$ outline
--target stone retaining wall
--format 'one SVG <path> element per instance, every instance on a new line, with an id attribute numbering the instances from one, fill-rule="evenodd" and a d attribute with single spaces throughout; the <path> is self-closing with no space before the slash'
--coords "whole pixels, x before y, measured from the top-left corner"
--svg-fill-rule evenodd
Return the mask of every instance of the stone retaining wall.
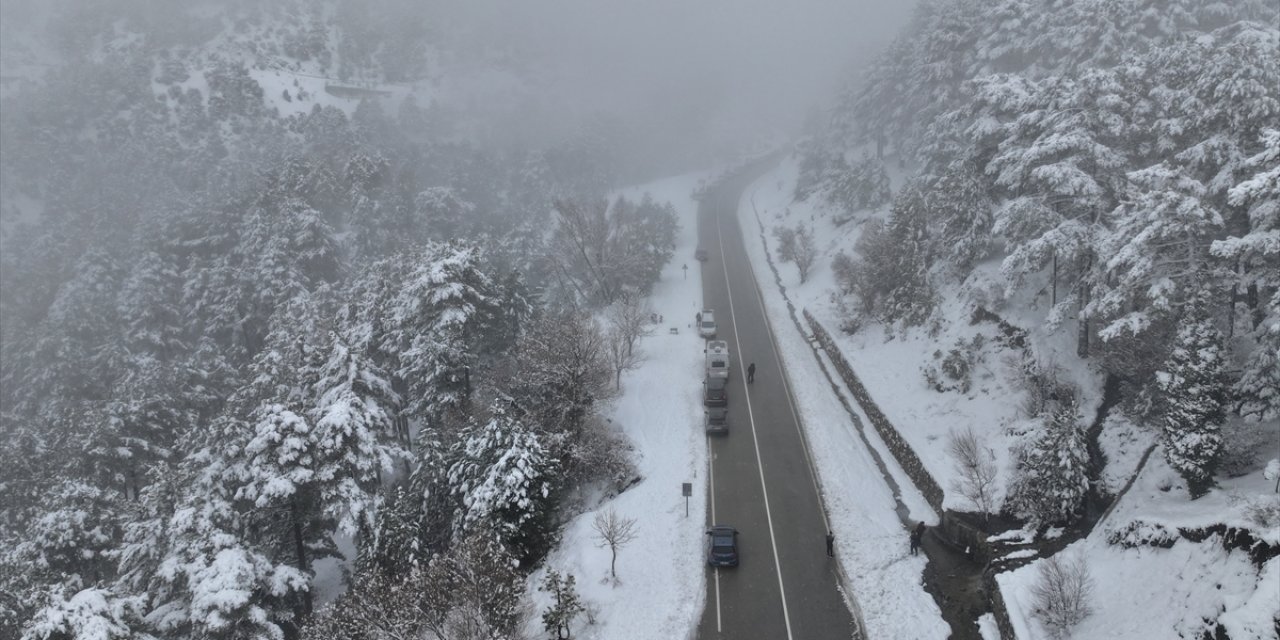
<path id="1" fill-rule="evenodd" d="M 892 454 L 936 512 L 943 514 L 943 490 L 923 465 L 916 454 L 880 410 L 826 330 L 806 309 L 803 314 L 813 334 L 825 351 L 848 388 Z"/>

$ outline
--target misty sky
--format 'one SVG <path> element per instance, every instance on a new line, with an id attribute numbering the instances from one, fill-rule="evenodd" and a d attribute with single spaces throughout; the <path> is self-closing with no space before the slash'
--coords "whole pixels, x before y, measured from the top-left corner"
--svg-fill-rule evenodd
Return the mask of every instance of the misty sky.
<path id="1" fill-rule="evenodd" d="M 914 3 L 889 0 L 541 0 L 534 2 L 479 0 L 458 8 L 452 38 L 479 36 L 497 47 L 510 47 L 556 97 L 571 96 L 578 107 L 602 107 L 626 117 L 661 114 L 668 118 L 712 114 L 739 124 L 793 130 L 808 110 L 829 98 L 846 79 L 850 63 L 857 65 L 886 44 L 908 18 Z"/>

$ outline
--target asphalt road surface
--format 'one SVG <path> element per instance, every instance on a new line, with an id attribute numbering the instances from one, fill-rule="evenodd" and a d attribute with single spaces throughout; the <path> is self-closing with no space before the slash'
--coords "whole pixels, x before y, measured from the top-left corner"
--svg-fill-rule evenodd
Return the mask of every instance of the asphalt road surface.
<path id="1" fill-rule="evenodd" d="M 773 639 L 806 640 L 860 637 L 839 589 L 836 563 L 824 551 L 827 523 L 810 461 L 751 269 L 735 213 L 744 184 L 732 184 L 708 195 L 699 208 L 699 239 L 709 256 L 702 268 L 704 307 L 715 310 L 719 339 L 727 340 L 733 360 L 729 388 L 729 434 L 709 437 L 710 471 L 709 524 L 729 525 L 739 529 L 740 565 L 734 568 L 708 569 L 708 597 L 699 631 L 700 639 L 767 640 Z M 755 383 L 746 385 L 746 368 L 751 361 L 756 364 Z"/>

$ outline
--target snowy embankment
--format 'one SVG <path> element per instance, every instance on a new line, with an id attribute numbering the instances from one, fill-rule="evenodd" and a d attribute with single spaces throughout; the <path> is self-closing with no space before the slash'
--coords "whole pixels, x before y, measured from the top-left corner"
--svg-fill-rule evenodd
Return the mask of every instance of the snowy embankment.
<path id="1" fill-rule="evenodd" d="M 839 288 L 830 262 L 840 250 L 850 255 L 867 219 L 884 216 L 884 212 L 865 213 L 839 226 L 812 202 L 796 202 L 793 196 L 798 168 L 794 158 L 789 158 L 777 170 L 755 182 L 744 196 L 742 222 L 748 233 L 758 235 L 757 215 L 765 228 L 765 240 L 774 248 L 773 228 L 801 224 L 811 226 L 819 254 L 805 283 L 801 284 L 795 264 L 779 264 L 784 285 L 797 309 L 806 309 L 826 328 L 878 406 L 919 457 L 927 471 L 945 491 L 944 508 L 969 511 L 975 507 L 952 489 L 958 478 L 955 464 L 948 451 L 949 433 L 970 430 L 997 456 L 997 506 L 1003 502 L 1003 490 L 1013 462 L 1008 453 L 1015 441 L 1011 427 L 1021 419 L 1023 391 L 1013 384 L 1023 353 L 1002 341 L 1001 329 L 992 322 L 972 323 L 973 310 L 980 300 L 999 301 L 999 260 L 985 262 L 962 288 L 940 292 L 937 314 L 940 323 L 898 331 L 868 321 L 852 336 L 840 330 L 845 316 L 830 294 Z M 1037 361 L 1060 368 L 1062 375 L 1081 390 L 1081 419 L 1091 420 L 1102 395 L 1099 377 L 1074 357 L 1074 334 L 1065 331 L 1050 335 L 1032 328 L 1026 334 Z M 941 359 L 953 348 L 973 355 L 970 389 L 938 392 L 931 387 L 924 372 L 941 368 Z M 999 302 L 1000 315 L 1019 327 L 1040 327 L 1043 315 L 1015 300 Z M 766 288 L 777 288 L 770 280 Z"/>
<path id="2" fill-rule="evenodd" d="M 739 214 L 770 314 L 796 387 L 827 389 L 825 379 L 804 380 L 803 369 L 814 361 L 802 341 L 788 347 L 787 333 L 796 333 L 771 274 L 766 270 L 757 217 L 763 222 L 765 241 L 774 249 L 773 227 L 811 224 L 819 255 L 806 282 L 801 285 L 795 264 L 780 264 L 781 282 L 798 311 L 806 308 L 827 328 L 873 398 L 947 494 L 943 506 L 965 511 L 975 508 L 956 492 L 957 470 L 948 452 L 948 433 L 970 428 L 998 458 L 997 507 L 1013 470 L 1010 449 L 1018 443 L 1026 392 L 1015 383 L 1022 350 L 998 338 L 1003 331 L 992 322 L 972 323 L 974 306 L 987 305 L 1008 323 L 1024 330 L 1027 351 L 1081 390 L 1081 421 L 1092 421 L 1101 397 L 1100 377 L 1075 355 L 1075 332 L 1070 325 L 1053 332 L 1044 329 L 1044 310 L 1025 300 L 1003 299 L 998 258 L 981 265 L 964 286 L 941 292 L 936 324 L 896 332 L 869 321 L 851 336 L 839 330 L 843 315 L 831 295 L 837 284 L 830 262 L 839 249 L 852 254 L 864 221 L 886 212 L 867 213 L 839 226 L 810 203 L 793 201 L 797 164 L 792 158 L 748 188 Z M 1236 479 L 1219 478 L 1219 487 L 1197 501 L 1190 501 L 1178 475 L 1166 465 L 1157 446 L 1130 490 L 1089 537 L 1072 544 L 1063 554 L 1085 554 L 1094 582 L 1093 611 L 1072 634 L 1078 638 L 1196 638 L 1219 621 L 1231 638 L 1277 638 L 1275 621 L 1280 614 L 1280 557 L 1256 567 L 1243 551 L 1226 551 L 1219 534 L 1194 543 L 1176 532 L 1238 526 L 1270 545 L 1280 544 L 1280 530 L 1249 522 L 1250 506 L 1272 500 L 1273 482 L 1264 480 L 1261 470 Z M 830 454 L 834 447 L 821 439 L 848 425 L 832 408 L 814 408 L 810 393 L 797 392 L 819 465 L 845 563 L 873 637 L 926 637 L 926 633 L 874 632 L 880 620 L 899 626 L 898 616 L 937 611 L 932 601 L 909 610 L 890 600 L 879 602 L 856 573 L 905 551 L 907 537 L 888 512 L 842 522 L 838 512 L 848 507 L 834 493 L 872 503 L 854 485 L 840 487 L 864 462 L 850 451 Z M 1155 434 L 1115 412 L 1107 419 L 1099 442 L 1108 461 L 1101 478 L 1107 492 L 1120 491 L 1138 467 L 1142 454 L 1156 442 Z M 997 577 L 1018 637 L 1025 639 L 1049 637 L 1034 614 L 1033 590 L 1043 559 Z M 960 341 L 971 344 L 980 335 L 969 390 L 936 391 L 923 374 Z M 1108 534 L 1133 522 L 1145 523 L 1142 530 L 1173 531 L 1172 547 L 1120 546 L 1108 542 Z M 866 555 L 848 546 L 858 531 L 899 537 Z M 894 464 L 888 465 L 907 496 L 912 493 Z M 872 589 L 889 590 L 889 580 L 875 574 Z M 994 622 L 988 615 L 982 622 L 983 633 L 993 638 Z M 912 589 L 927 600 L 918 585 L 899 589 L 900 596 Z M 911 558 L 900 564 L 912 566 L 918 583 L 919 569 Z M 913 518 L 926 519 L 906 499 Z M 884 449 L 868 428 L 874 447 Z M 1275 450 L 1275 433 L 1266 442 Z"/>
<path id="3" fill-rule="evenodd" d="M 658 202 L 670 202 L 676 209 L 681 225 L 674 258 L 665 268 L 649 299 L 652 312 L 664 318 L 640 344 L 645 360 L 638 369 L 622 374 L 622 394 L 606 414 L 634 445 L 634 460 L 642 480 L 617 496 L 590 507 L 566 526 L 562 542 L 527 580 L 533 603 L 527 629 L 532 636 L 544 636 L 539 616 L 551 599 L 538 589 L 549 569 L 574 576 L 587 612 L 574 623 L 573 636 L 586 640 L 677 639 L 692 638 L 704 605 L 706 572 L 702 551 L 706 513 L 706 442 L 702 427 L 703 410 L 699 399 L 702 345 L 690 322 L 702 303 L 700 263 L 692 259 L 697 242 L 697 203 L 690 198 L 700 176 L 692 175 L 664 180 L 616 194 L 638 201 L 646 191 Z M 618 551 L 616 582 L 610 578 L 610 550 L 601 547 L 591 523 L 597 514 L 609 510 L 636 521 L 636 539 Z M 692 483 L 692 497 L 687 500 L 681 495 L 682 483 Z"/>
<path id="4" fill-rule="evenodd" d="M 806 339 L 789 316 L 786 301 L 770 270 L 754 212 L 764 203 L 767 208 L 778 193 L 790 194 L 795 174 L 788 161 L 781 169 L 759 179 L 744 192 L 739 208 L 739 221 L 761 295 L 742 304 L 763 304 L 773 331 L 820 480 L 825 505 L 836 536 L 837 556 L 871 638 L 947 638 L 950 631 L 932 597 L 923 589 L 921 576 L 925 565 L 925 556 L 910 556 L 907 528 L 896 511 L 896 504 L 891 491 L 820 368 Z M 867 433 L 901 489 L 909 520 L 936 523 L 936 517 L 869 428 Z M 814 280 L 799 288 L 793 267 L 782 267 L 783 284 L 800 310 L 829 286 Z"/>

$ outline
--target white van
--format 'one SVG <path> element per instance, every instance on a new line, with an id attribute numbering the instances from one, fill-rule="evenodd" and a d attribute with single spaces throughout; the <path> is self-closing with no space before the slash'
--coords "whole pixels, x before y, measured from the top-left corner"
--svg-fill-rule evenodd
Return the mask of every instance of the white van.
<path id="1" fill-rule="evenodd" d="M 716 324 L 713 311 L 708 309 L 701 312 L 698 330 L 700 335 L 705 338 L 714 338 L 716 335 Z"/>
<path id="2" fill-rule="evenodd" d="M 707 377 L 728 378 L 730 369 L 730 357 L 727 342 L 722 340 L 712 340 L 707 343 L 705 351 L 705 373 Z"/>

